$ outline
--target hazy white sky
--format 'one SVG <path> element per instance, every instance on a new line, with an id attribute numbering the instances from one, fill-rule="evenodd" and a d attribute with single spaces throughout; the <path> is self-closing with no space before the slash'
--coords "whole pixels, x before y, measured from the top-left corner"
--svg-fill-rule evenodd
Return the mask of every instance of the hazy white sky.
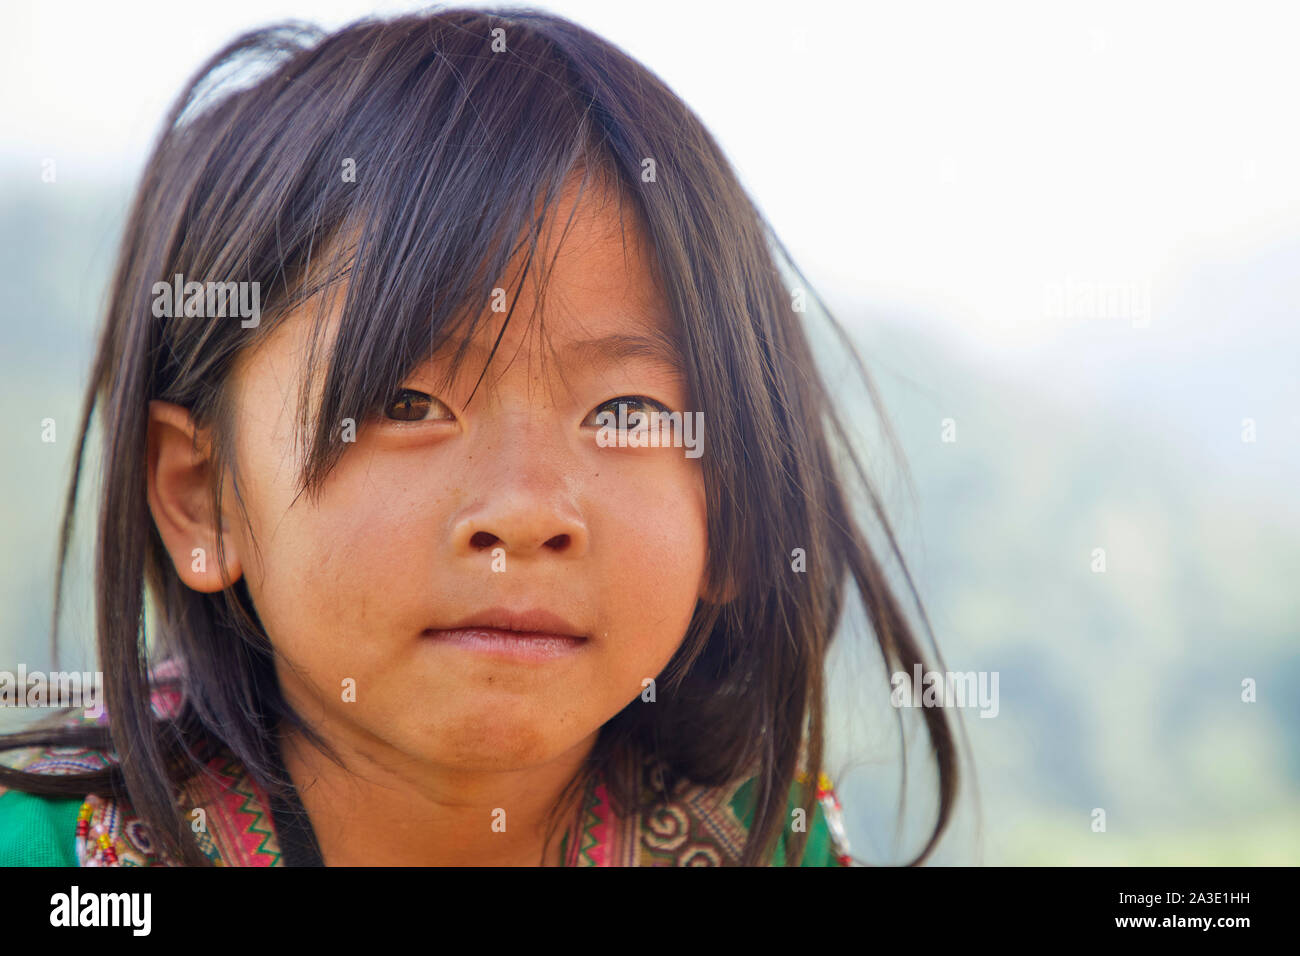
<path id="1" fill-rule="evenodd" d="M 936 318 L 945 334 L 1014 362 L 1059 339 L 1068 322 L 1044 313 L 1045 290 L 1051 282 L 1151 283 L 1154 335 L 1160 332 L 1161 297 L 1207 260 L 1247 257 L 1300 232 L 1300 143 L 1294 105 L 1300 82 L 1296 9 L 1285 4 L 991 3 L 658 2 L 649 4 L 578 0 L 537 4 L 575 18 L 640 57 L 701 114 L 810 278 L 839 303 L 869 300 Z M 0 62 L 5 165 L 39 174 L 41 158 L 57 157 L 60 177 L 135 176 L 167 104 L 200 61 L 241 29 L 292 16 L 335 26 L 364 14 L 416 8 L 392 2 L 245 0 L 68 4 L 40 0 L 7 4 Z"/>

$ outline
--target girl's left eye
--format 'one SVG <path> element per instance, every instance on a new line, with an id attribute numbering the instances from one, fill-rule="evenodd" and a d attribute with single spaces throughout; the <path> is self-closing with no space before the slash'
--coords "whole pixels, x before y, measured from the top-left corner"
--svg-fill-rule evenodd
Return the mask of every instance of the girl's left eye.
<path id="1" fill-rule="evenodd" d="M 585 424 L 590 424 L 594 427 L 602 427 L 601 422 L 593 421 L 603 410 L 613 416 L 612 424 L 618 425 L 621 404 L 626 406 L 625 419 L 630 428 L 635 428 L 645 424 L 646 414 L 652 415 L 660 411 L 670 413 L 671 409 L 656 400 L 641 395 L 628 395 L 609 400 L 596 408 Z"/>
<path id="2" fill-rule="evenodd" d="M 449 418 L 450 412 L 443 403 L 429 395 L 415 390 L 402 388 L 384 408 L 384 417 L 389 420 L 415 422 L 439 418 L 438 411 L 445 412 Z"/>

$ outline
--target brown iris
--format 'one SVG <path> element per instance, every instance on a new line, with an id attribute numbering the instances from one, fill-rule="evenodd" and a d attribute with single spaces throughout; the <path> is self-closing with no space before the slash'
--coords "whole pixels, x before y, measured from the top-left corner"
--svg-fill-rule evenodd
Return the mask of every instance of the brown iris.
<path id="1" fill-rule="evenodd" d="M 387 418 L 400 421 L 419 421 L 426 418 L 433 401 L 431 397 L 423 393 L 407 389 L 403 389 L 397 393 L 394 399 L 385 409 L 385 414 Z"/>

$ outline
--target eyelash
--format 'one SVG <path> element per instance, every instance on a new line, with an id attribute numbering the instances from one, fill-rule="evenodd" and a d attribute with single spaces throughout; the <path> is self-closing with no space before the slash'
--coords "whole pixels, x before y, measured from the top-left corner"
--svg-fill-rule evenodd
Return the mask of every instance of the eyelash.
<path id="1" fill-rule="evenodd" d="M 388 411 L 405 396 L 418 396 L 421 401 L 427 400 L 431 410 L 436 405 L 451 413 L 444 404 L 432 396 L 416 390 L 404 388 L 398 390 L 391 401 L 382 408 L 381 413 L 385 421 L 413 424 L 433 420 L 448 420 L 446 419 L 401 419 L 388 417 Z M 612 404 L 617 415 L 617 404 L 653 406 L 658 411 L 671 412 L 670 408 L 663 403 L 643 395 L 625 395 L 608 400 L 595 407 L 592 412 L 598 413 Z"/>

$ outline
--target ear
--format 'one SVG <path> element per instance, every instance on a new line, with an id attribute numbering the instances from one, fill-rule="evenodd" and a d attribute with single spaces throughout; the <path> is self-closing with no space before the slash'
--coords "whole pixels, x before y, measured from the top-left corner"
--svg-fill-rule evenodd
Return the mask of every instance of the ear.
<path id="1" fill-rule="evenodd" d="M 211 443 L 207 434 L 196 427 L 188 411 L 175 404 L 155 400 L 150 402 L 147 447 L 147 490 L 149 507 L 163 542 L 183 583 L 195 591 L 210 593 L 221 591 L 239 579 L 242 574 L 242 565 L 232 536 L 226 534 L 223 519 L 213 512 L 211 493 L 213 464 L 210 458 Z M 224 537 L 229 578 L 222 580 L 217 557 Z"/>

